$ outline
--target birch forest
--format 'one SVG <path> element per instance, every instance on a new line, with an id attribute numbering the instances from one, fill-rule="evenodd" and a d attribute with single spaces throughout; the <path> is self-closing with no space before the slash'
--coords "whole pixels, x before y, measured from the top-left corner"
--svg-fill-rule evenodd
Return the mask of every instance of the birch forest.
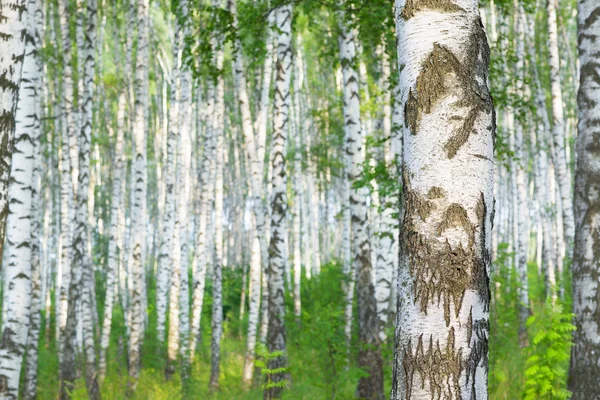
<path id="1" fill-rule="evenodd" d="M 0 0 L 0 400 L 7 399 L 237 399 L 498 400 L 600 399 L 600 0 Z"/>

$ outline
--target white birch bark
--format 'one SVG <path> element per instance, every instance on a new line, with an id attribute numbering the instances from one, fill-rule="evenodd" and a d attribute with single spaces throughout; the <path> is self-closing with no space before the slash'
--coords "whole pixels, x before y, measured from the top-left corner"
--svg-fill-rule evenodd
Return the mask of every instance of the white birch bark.
<path id="1" fill-rule="evenodd" d="M 489 330 L 489 284 L 493 203 L 493 138 L 495 125 L 493 105 L 487 84 L 488 78 L 489 49 L 475 0 L 442 1 L 435 4 L 405 0 L 396 0 L 399 57 L 401 96 L 404 107 L 404 169 L 405 207 L 400 245 L 399 298 L 391 399 L 428 398 L 432 397 L 453 398 L 487 399 L 487 361 Z M 422 365 L 431 366 L 423 371 Z"/>
<path id="2" fill-rule="evenodd" d="M 135 64 L 135 95 L 133 130 L 133 143 L 134 151 L 132 163 L 132 170 L 133 192 L 131 210 L 132 219 L 131 250 L 132 258 L 130 286 L 131 302 L 130 306 L 131 320 L 129 339 L 129 373 L 132 379 L 131 388 L 135 389 L 139 375 L 141 342 L 143 334 L 144 318 L 143 304 L 144 284 L 144 249 L 146 229 L 146 219 L 145 215 L 147 167 L 146 162 L 146 123 L 145 112 L 148 107 L 148 78 L 147 74 L 148 62 L 148 0 L 137 0 L 138 40 Z"/>
<path id="3" fill-rule="evenodd" d="M 121 203 L 123 195 L 121 192 L 122 188 L 122 180 L 125 173 L 124 160 L 124 139 L 125 105 L 126 99 L 124 93 L 120 93 L 118 100 L 117 113 L 117 127 L 115 147 L 114 153 L 111 196 L 111 216 L 109 232 L 108 262 L 106 276 L 106 290 L 104 312 L 102 330 L 100 342 L 99 365 L 99 379 L 102 384 L 106 374 L 106 360 L 110 337 L 113 307 L 116 296 L 116 275 L 119 269 L 120 261 L 119 252 L 123 252 L 122 243 L 119 239 L 119 227 L 120 209 L 126 205 Z"/>
<path id="4" fill-rule="evenodd" d="M 24 32 L 13 32 L 19 35 L 24 34 L 25 47 L 22 74 L 19 72 L 20 85 L 17 83 L 19 101 L 13 121 L 6 122 L 14 125 L 14 143 L 10 168 L 10 181 L 8 187 L 8 215 L 6 219 L 6 251 L 3 268 L 3 300 L 2 341 L 0 345 L 0 399 L 17 399 L 19 394 L 19 381 L 24 354 L 26 349 L 30 322 L 32 277 L 32 234 L 32 197 L 35 183 L 33 179 L 35 146 L 39 143 L 40 127 L 40 118 L 38 105 L 38 82 L 41 77 L 37 67 L 37 50 L 41 45 L 35 14 L 38 4 L 34 1 L 28 1 L 25 9 L 21 10 L 26 23 Z M 2 118 L 12 118 L 11 108 L 12 104 L 7 103 Z M 9 52 L 17 50 L 14 43 L 9 42 L 12 46 L 7 49 Z M 7 137 L 12 134 L 6 130 Z"/>
<path id="5" fill-rule="evenodd" d="M 556 173 L 556 177 L 562 205 L 562 222 L 564 234 L 565 245 L 568 252 L 572 250 L 574 235 L 574 225 L 573 206 L 571 196 L 571 173 L 567 160 L 565 150 L 565 143 L 566 137 L 564 119 L 562 92 L 560 78 L 560 62 L 559 58 L 556 7 L 555 0 L 547 0 L 548 26 L 548 38 L 550 74 L 553 116 L 552 133 L 554 145 L 553 157 Z"/>
<path id="6" fill-rule="evenodd" d="M 60 159 L 61 169 L 61 179 L 60 212 L 61 216 L 60 227 L 60 238 L 61 244 L 59 270 L 60 282 L 59 288 L 60 294 L 57 311 L 57 329 L 60 343 L 58 351 L 59 359 L 62 363 L 62 356 L 64 344 L 64 331 L 66 327 L 68 306 L 68 292 L 70 283 L 72 248 L 72 225 L 73 185 L 71 175 L 70 139 L 75 133 L 75 127 L 73 111 L 73 82 L 71 62 L 72 56 L 71 42 L 69 32 L 69 17 L 66 1 L 58 1 L 58 10 L 60 21 L 60 30 L 62 46 L 63 60 L 62 82 L 63 90 L 62 114 L 64 115 L 61 143 L 61 155 Z M 61 366 L 61 380 L 70 380 L 71 378 Z"/>
<path id="7" fill-rule="evenodd" d="M 209 88 L 206 102 L 201 102 L 205 111 L 204 117 L 206 122 L 203 135 L 199 129 L 198 137 L 204 144 L 204 150 L 201 157 L 197 152 L 198 164 L 198 181 L 196 185 L 196 198 L 198 203 L 196 213 L 196 227 L 195 248 L 193 266 L 194 276 L 192 294 L 192 314 L 190 340 L 190 365 L 193 361 L 196 350 L 197 337 L 200 333 L 201 314 L 204 296 L 205 280 L 207 266 L 210 265 L 208 244 L 211 233 L 209 229 L 210 225 L 209 221 L 210 215 L 212 195 L 214 188 L 214 141 L 212 137 L 212 125 L 211 120 L 214 110 L 214 86 L 209 83 Z"/>
<path id="8" fill-rule="evenodd" d="M 350 27 L 349 16 L 340 10 L 337 15 L 340 32 L 338 40 L 343 79 L 342 85 L 343 93 L 345 133 L 346 170 L 349 188 L 349 200 L 351 219 L 352 245 L 351 252 L 352 262 L 356 275 L 356 281 L 360 346 L 358 358 L 359 366 L 368 372 L 369 376 L 360 378 L 356 394 L 361 398 L 378 399 L 383 398 L 383 368 L 381 355 L 374 281 L 369 230 L 367 199 L 367 189 L 350 187 L 362 176 L 362 165 L 364 161 L 363 140 L 361 129 L 360 103 L 358 81 L 358 75 L 355 68 L 357 60 L 356 47 L 356 30 Z"/>
<path id="9" fill-rule="evenodd" d="M 223 261 L 223 200 L 224 138 L 225 113 L 224 94 L 224 77 L 220 74 L 217 80 L 214 95 L 215 110 L 213 120 L 213 139 L 215 143 L 215 151 L 214 156 L 215 160 L 214 187 L 214 244 L 212 249 L 213 267 L 213 298 L 211 326 L 212 330 L 211 341 L 211 373 L 209 385 L 213 390 L 219 387 L 221 340 L 223 325 L 222 273 Z M 224 52 L 222 48 L 222 36 L 214 42 L 219 42 L 215 58 L 215 66 L 219 71 L 223 69 L 224 57 Z M 224 3 L 220 0 L 214 0 L 214 5 L 222 7 Z"/>
<path id="10" fill-rule="evenodd" d="M 8 214 L 8 188 L 11 169 L 12 145 L 15 128 L 15 121 L 18 98 L 25 45 L 25 32 L 27 28 L 27 2 L 23 0 L 7 0 L 0 7 L 2 14 L 0 21 L 0 76 L 4 77 L 0 85 L 0 260 L 3 259 L 3 249 L 5 238 L 6 219 Z"/>
<path id="11" fill-rule="evenodd" d="M 253 126 L 241 44 L 239 37 L 234 40 L 234 81 L 242 119 L 242 131 L 245 139 L 246 153 L 249 163 L 252 200 L 256 236 L 259 240 L 261 253 L 259 261 L 263 269 L 268 259 L 268 250 L 266 232 L 265 210 L 263 204 L 264 187 L 263 182 L 264 159 L 267 122 L 267 113 L 269 106 L 269 95 L 272 70 L 272 42 L 270 38 L 270 28 L 267 28 L 267 55 L 265 62 L 260 107 L 256 123 L 256 135 Z M 256 321 L 249 320 L 247 345 L 252 347 L 247 347 L 245 362 L 243 380 L 246 385 L 251 381 L 254 365 L 255 339 L 250 340 L 250 336 L 255 336 Z M 234 18 L 234 26 L 237 26 L 237 9 L 235 0 L 228 0 L 228 7 Z M 260 306 L 260 302 L 250 301 L 250 319 L 259 314 L 251 308 Z M 252 287 L 252 292 L 261 293 L 261 287 Z M 266 297 L 263 289 L 263 308 Z M 251 258 L 255 263 L 257 258 Z M 250 269 L 254 268 L 251 264 Z"/>
<path id="12" fill-rule="evenodd" d="M 175 223 L 176 195 L 176 154 L 178 143 L 178 114 L 179 106 L 178 97 L 180 56 L 180 25 L 176 22 L 173 50 L 173 66 L 171 72 L 170 105 L 168 109 L 168 128 L 165 177 L 165 203 L 160 252 L 158 262 L 157 291 L 157 329 L 159 341 L 164 341 L 167 311 L 167 306 L 170 302 L 169 288 L 172 265 L 172 253 L 173 247 L 172 242 Z"/>
<path id="13" fill-rule="evenodd" d="M 29 16 L 28 29 L 33 29 L 29 34 L 33 35 L 33 41 L 35 45 L 35 77 L 30 83 L 35 85 L 35 119 L 33 128 L 34 132 L 31 138 L 33 145 L 33 163 L 31 195 L 31 230 L 30 234 L 31 246 L 31 281 L 32 292 L 31 297 L 30 320 L 25 361 L 25 377 L 22 394 L 25 399 L 35 399 L 37 394 L 39 341 L 42 318 L 41 314 L 44 297 L 44 286 L 47 272 L 43 267 L 43 256 L 41 242 L 49 240 L 49 236 L 43 236 L 44 232 L 49 233 L 47 228 L 42 232 L 42 223 L 47 224 L 50 215 L 44 216 L 43 201 L 41 193 L 43 173 L 42 174 L 43 165 L 41 139 L 42 129 L 41 120 L 42 114 L 44 73 L 40 51 L 42 43 L 41 34 L 43 27 L 44 12 L 41 0 L 29 1 Z M 50 325 L 50 317 L 47 313 L 46 324 Z M 26 77 L 25 70 L 22 78 Z"/>
<path id="14" fill-rule="evenodd" d="M 600 57 L 597 51 L 597 41 L 600 36 L 600 4 L 590 0 L 578 0 L 579 56 L 581 64 L 580 81 L 578 97 L 579 131 L 577 142 L 577 164 L 575 184 L 575 219 L 576 223 L 575 248 L 573 259 L 573 302 L 574 322 L 577 328 L 573 336 L 574 344 L 571 351 L 569 390 L 573 393 L 573 398 L 597 398 L 600 394 L 600 388 L 597 384 L 600 373 L 597 357 L 600 347 L 599 322 L 597 316 L 599 307 L 598 300 L 599 284 L 598 279 L 600 244 L 598 237 L 600 230 L 600 197 L 599 187 L 600 167 L 598 162 L 600 155 L 600 126 L 597 121 L 600 113 L 600 82 L 597 77 L 600 70 Z"/>
<path id="15" fill-rule="evenodd" d="M 285 249 L 287 204 L 287 197 L 286 192 L 287 180 L 285 162 L 285 156 L 290 114 L 290 87 L 292 71 L 292 26 L 293 10 L 291 4 L 277 6 L 275 17 L 275 23 L 278 30 L 274 108 L 272 153 L 271 157 L 273 174 L 272 181 L 271 206 L 271 235 L 269 248 L 268 297 L 268 325 L 267 342 L 269 352 L 279 351 L 284 352 L 282 356 L 269 360 L 268 369 L 284 368 L 287 364 L 284 295 L 285 291 L 284 282 L 285 263 L 287 262 Z M 281 397 L 283 387 L 273 387 L 264 391 L 264 399 L 276 399 Z M 285 378 L 283 373 L 271 375 L 272 382 L 280 382 Z"/>

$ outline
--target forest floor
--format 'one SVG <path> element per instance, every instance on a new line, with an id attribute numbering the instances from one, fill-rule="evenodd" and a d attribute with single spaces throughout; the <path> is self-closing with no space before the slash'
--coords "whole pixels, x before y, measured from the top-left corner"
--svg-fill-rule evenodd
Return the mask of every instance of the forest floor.
<path id="1" fill-rule="evenodd" d="M 210 373 L 210 342 L 211 286 L 208 280 L 202 318 L 203 328 L 195 362 L 191 367 L 190 377 L 183 385 L 179 373 L 166 382 L 164 373 L 166 349 L 159 345 L 156 335 L 156 314 L 154 308 L 154 282 L 149 282 L 149 302 L 148 327 L 142 350 L 142 370 L 135 394 L 127 397 L 128 379 L 126 353 L 123 342 L 124 332 L 123 315 L 120 309 L 115 309 L 108 358 L 107 376 L 102 385 L 103 399 L 177 400 L 184 399 L 247 400 L 262 399 L 261 383 L 264 379 L 257 370 L 253 387 L 247 391 L 242 387 L 241 380 L 246 344 L 247 318 L 239 319 L 242 271 L 227 269 L 224 290 L 224 305 L 225 321 L 221 352 L 220 387 L 218 391 L 210 391 L 208 385 Z M 344 315 L 341 284 L 344 278 L 338 265 L 324 265 L 320 279 L 302 280 L 302 316 L 299 321 L 294 318 L 292 301 L 288 298 L 287 319 L 288 370 L 292 377 L 283 399 L 353 399 L 357 382 L 362 373 L 353 362 L 348 367 L 344 331 Z M 560 378 L 560 370 L 568 370 L 568 352 L 570 336 L 557 346 L 545 339 L 539 340 L 539 331 L 546 332 L 556 325 L 557 314 L 546 307 L 543 281 L 539 280 L 535 263 L 529 267 L 530 283 L 529 291 L 534 319 L 528 326 L 530 346 L 520 349 L 518 341 L 518 306 L 515 277 L 502 268 L 492 284 L 489 388 L 491 399 L 508 400 L 522 398 L 532 385 L 546 385 L 542 382 L 533 382 L 531 357 L 537 355 L 544 362 L 557 364 L 558 374 L 549 376 L 551 390 L 548 398 L 552 398 L 552 389 L 558 393 L 564 389 L 564 383 Z M 38 398 L 43 399 L 56 399 L 58 392 L 58 362 L 55 341 L 42 337 L 40 347 L 40 358 Z M 391 381 L 391 367 L 393 356 L 393 330 L 391 327 L 382 349 L 384 359 L 385 393 L 389 393 Z M 76 382 L 73 399 L 87 399 L 83 378 Z M 355 337 L 349 353 L 351 359 L 356 360 Z M 560 353 L 557 360 L 547 359 L 548 351 Z M 565 303 L 570 303 L 567 293 Z"/>

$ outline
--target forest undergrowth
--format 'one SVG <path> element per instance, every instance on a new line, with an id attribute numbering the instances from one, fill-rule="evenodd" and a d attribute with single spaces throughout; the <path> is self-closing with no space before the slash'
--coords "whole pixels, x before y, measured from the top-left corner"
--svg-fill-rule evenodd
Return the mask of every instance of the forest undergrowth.
<path id="1" fill-rule="evenodd" d="M 518 339 L 517 291 L 520 285 L 515 275 L 507 266 L 511 255 L 502 244 L 499 248 L 492 284 L 489 391 L 491 399 L 555 399 L 568 398 L 566 384 L 572 327 L 570 323 L 571 315 L 562 311 L 570 309 L 570 290 L 553 305 L 551 299 L 546 297 L 544 279 L 538 275 L 536 263 L 529 263 L 529 291 L 532 305 L 528 328 L 529 347 L 520 348 Z M 195 362 L 191 367 L 190 378 L 183 384 L 179 372 L 166 382 L 164 372 L 166 360 L 158 354 L 165 354 L 156 337 L 156 312 L 154 308 L 155 282 L 149 282 L 148 327 L 142 351 L 142 369 L 136 392 L 128 398 L 128 382 L 124 320 L 121 308 L 115 309 L 108 359 L 108 372 L 102 388 L 103 398 L 112 399 L 168 400 L 191 399 L 232 399 L 241 400 L 262 399 L 264 375 L 256 373 L 253 387 L 247 390 L 242 387 L 241 375 L 244 359 L 247 318 L 239 319 L 242 281 L 241 269 L 227 270 L 224 289 L 224 310 L 225 318 L 220 389 L 210 392 L 208 384 L 210 373 L 210 326 L 204 323 Z M 323 267 L 322 274 L 309 280 L 303 277 L 302 288 L 303 311 L 300 321 L 294 318 L 292 299 L 288 296 L 287 302 L 289 366 L 294 381 L 288 382 L 284 399 L 354 399 L 356 383 L 363 372 L 356 366 L 356 337 L 350 349 L 350 366 L 344 336 L 344 317 L 342 283 L 345 279 L 340 266 L 334 263 Z M 56 345 L 52 335 L 47 334 L 40 340 L 39 399 L 56 399 L 58 392 L 58 363 Z M 393 329 L 389 328 L 383 350 L 386 393 L 390 390 L 393 343 Z M 76 382 L 73 399 L 88 399 L 82 376 Z M 209 279 L 202 320 L 210 320 L 211 301 L 211 281 Z M 98 285 L 98 300 L 102 299 L 101 285 Z M 54 328 L 54 318 L 51 319 L 50 333 Z M 570 282 L 564 282 L 566 288 L 570 288 Z"/>

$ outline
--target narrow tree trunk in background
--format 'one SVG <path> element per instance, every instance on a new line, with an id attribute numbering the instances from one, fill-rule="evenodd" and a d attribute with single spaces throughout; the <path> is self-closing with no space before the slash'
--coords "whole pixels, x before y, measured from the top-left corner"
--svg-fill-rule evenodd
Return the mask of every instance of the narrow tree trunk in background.
<path id="1" fill-rule="evenodd" d="M 131 304 L 129 310 L 131 314 L 131 323 L 129 339 L 129 374 L 132 379 L 130 386 L 134 391 L 139 376 L 141 343 L 143 335 L 144 317 L 144 311 L 142 307 L 144 290 L 144 254 L 146 227 L 146 218 L 145 213 L 147 168 L 146 163 L 146 127 L 145 112 L 148 106 L 148 78 L 147 74 L 148 62 L 148 0 L 137 0 L 138 28 L 138 41 L 136 57 L 135 82 L 136 99 L 135 99 L 133 129 L 133 143 L 134 151 L 132 163 L 133 197 L 132 195 L 131 242 L 132 261 L 130 281 Z"/>
<path id="2" fill-rule="evenodd" d="M 40 0 L 30 2 L 29 10 L 30 20 L 28 25 L 34 27 L 32 32 L 35 49 L 36 74 L 37 80 L 33 79 L 31 83 L 35 85 L 35 114 L 38 118 L 34 122 L 33 133 L 31 140 L 33 144 L 33 163 L 31 195 L 31 254 L 31 269 L 32 287 L 29 330 L 27 342 L 25 373 L 22 396 L 28 400 L 34 400 L 37 396 L 39 342 L 42 319 L 42 306 L 45 299 L 45 288 L 46 274 L 50 275 L 50 271 L 44 269 L 43 256 L 40 238 L 45 242 L 50 239 L 49 230 L 42 228 L 42 223 L 48 224 L 49 214 L 44 215 L 42 192 L 42 181 L 44 164 L 41 141 L 42 127 L 41 120 L 43 113 L 42 105 L 44 100 L 42 88 L 44 84 L 43 76 L 44 72 L 42 59 L 39 53 L 42 46 L 41 34 L 44 18 L 44 11 Z M 46 324 L 50 326 L 50 314 L 46 313 Z M 51 205 L 47 204 L 48 210 Z M 25 70 L 23 76 L 26 77 Z"/>
<path id="3" fill-rule="evenodd" d="M 207 245 L 210 241 L 208 237 L 212 234 L 208 228 L 211 224 L 209 223 L 211 204 L 214 188 L 214 145 L 212 123 L 214 108 L 214 86 L 209 82 L 209 88 L 206 102 L 200 102 L 204 106 L 206 122 L 204 130 L 205 134 L 201 136 L 199 131 L 198 139 L 202 140 L 204 144 L 204 149 L 202 157 L 198 157 L 198 181 L 196 185 L 196 199 L 199 208 L 196 212 L 197 218 L 194 259 L 193 268 L 194 274 L 192 296 L 192 317 L 190 339 L 190 363 L 192 363 L 195 355 L 197 339 L 200 333 L 201 314 L 204 296 L 205 280 L 207 265 L 210 265 L 209 258 L 210 250 Z"/>
<path id="4" fill-rule="evenodd" d="M 32 196 L 35 147 L 39 145 L 40 125 L 38 83 L 41 78 L 36 60 L 40 42 L 38 19 L 34 16 L 39 5 L 35 0 L 30 0 L 26 5 L 27 11 L 23 10 L 23 17 L 27 23 L 23 32 L 9 30 L 15 25 L 9 26 L 6 34 L 24 35 L 25 45 L 22 75 L 16 83 L 19 101 L 13 121 L 12 103 L 6 102 L 0 115 L 0 125 L 6 140 L 12 137 L 14 128 L 14 146 L 11 152 L 2 153 L 3 168 L 10 166 L 10 179 L 7 198 L 8 214 L 6 221 L 6 254 L 3 269 L 3 308 L 2 341 L 0 345 L 0 398 L 17 399 L 19 394 L 19 383 L 23 358 L 26 349 L 30 322 L 30 312 L 32 281 L 32 218 Z M 12 42 L 2 58 L 7 56 L 13 51 L 21 51 L 21 44 Z M 3 104 L 6 92 L 16 88 L 1 87 Z M 4 158 L 12 152 L 12 162 L 5 163 Z M 6 65 L 7 69 L 15 68 L 15 65 Z M 10 85 L 14 83 L 9 80 L 6 84 Z M 1 66 L 4 70 L 4 58 Z M 2 6 L 2 14 L 6 10 Z M 19 22 L 8 20 L 14 24 Z M 3 70 L 7 75 L 11 72 Z M 0 35 L 3 41 L 7 39 Z M 8 17 L 13 10 L 9 10 Z"/>
<path id="5" fill-rule="evenodd" d="M 212 390 L 217 389 L 219 385 L 221 342 L 223 319 L 222 279 L 223 255 L 223 186 L 225 118 L 224 89 L 224 78 L 221 74 L 217 79 L 215 90 L 215 111 L 213 119 L 213 139 L 216 143 L 215 148 L 214 202 L 215 224 L 214 245 L 212 254 L 213 262 L 213 290 L 211 350 L 211 373 L 209 385 Z M 215 65 L 220 72 L 223 68 L 224 53 L 220 45 L 215 58 Z M 222 0 L 215 0 L 215 5 L 222 7 Z"/>
<path id="6" fill-rule="evenodd" d="M 28 15 L 27 11 L 28 3 L 24 0 L 5 0 L 2 5 L 2 17 L 0 21 L 0 76 L 4 77 L 0 85 L 0 260 L 3 259 L 3 248 L 5 241 L 5 234 L 6 220 L 8 213 L 8 190 L 11 168 L 12 144 L 15 128 L 15 120 L 20 84 L 24 50 L 25 52 L 25 34 Z"/>
<path id="7" fill-rule="evenodd" d="M 260 258 L 251 257 L 251 262 L 259 262 L 262 268 L 267 264 L 268 254 L 265 214 L 263 204 L 263 179 L 265 144 L 269 98 L 270 84 L 265 87 L 265 80 L 270 83 L 272 70 L 272 44 L 270 38 L 270 28 L 267 28 L 267 56 L 265 60 L 263 82 L 260 107 L 256 125 L 256 137 L 254 130 L 247 87 L 241 41 L 236 38 L 234 45 L 234 79 L 242 121 L 242 131 L 245 139 L 246 153 L 250 170 L 250 191 L 252 195 L 252 208 L 254 216 L 255 234 L 260 244 Z M 258 321 L 252 319 L 258 315 L 258 310 L 254 311 L 251 307 L 260 307 L 260 302 L 250 301 L 248 336 L 244 372 L 242 378 L 245 385 L 249 384 L 252 378 L 252 373 L 254 369 L 254 359 L 256 327 Z M 228 0 L 228 8 L 232 13 L 234 20 L 234 26 L 237 26 L 237 6 L 235 0 Z M 251 289 L 254 294 L 261 293 L 261 289 L 260 285 Z M 250 265 L 251 274 L 256 266 Z M 251 279 L 251 284 L 256 282 Z M 263 291 L 263 303 L 265 299 Z"/>
<path id="8" fill-rule="evenodd" d="M 179 211 L 180 203 L 178 196 L 182 196 L 180 192 L 179 167 L 178 159 L 181 154 L 180 131 L 180 85 L 181 47 L 183 42 L 181 25 L 177 19 L 175 29 L 172 64 L 169 116 L 168 127 L 169 135 L 167 141 L 167 169 L 166 178 L 167 186 L 165 204 L 164 236 L 162 238 L 159 272 L 160 286 L 157 286 L 157 307 L 166 307 L 165 301 L 168 301 L 169 317 L 169 326 L 167 344 L 167 360 L 165 372 L 167 381 L 175 371 L 179 345 L 179 311 L 180 283 L 180 242 L 175 239 L 179 237 Z M 165 315 L 159 318 L 160 330 L 165 330 L 166 308 Z"/>
<path id="9" fill-rule="evenodd" d="M 61 244 L 59 270 L 60 282 L 59 288 L 60 294 L 57 317 L 57 330 L 59 334 L 59 343 L 58 350 L 59 362 L 63 363 L 63 350 L 66 345 L 64 335 L 67 321 L 68 303 L 68 293 L 70 284 L 72 248 L 72 224 L 71 217 L 73 206 L 73 186 L 71 175 L 70 139 L 74 133 L 75 127 L 73 107 L 73 82 L 71 61 L 72 55 L 71 42 L 69 32 L 69 16 L 66 1 L 60 0 L 58 6 L 62 46 L 63 61 L 62 82 L 63 90 L 62 103 L 63 123 L 61 135 L 61 179 L 60 212 L 61 216 L 60 229 L 60 240 Z M 66 371 L 67 365 L 61 365 L 61 380 L 69 385 L 75 380 L 74 371 Z M 60 393 L 65 393 L 65 390 L 72 390 L 64 386 Z"/>
<path id="10" fill-rule="evenodd" d="M 562 206 L 562 220 L 566 249 L 570 256 L 573 247 L 574 229 L 574 222 L 573 209 L 571 195 L 571 175 L 565 152 L 565 140 L 566 136 L 564 122 L 562 92 L 560 78 L 560 64 L 558 47 L 557 21 L 555 0 L 547 0 L 549 59 L 553 117 L 552 133 L 553 137 L 554 145 L 553 157 L 556 171 L 556 178 L 558 185 Z"/>
<path id="11" fill-rule="evenodd" d="M 574 333 L 568 386 L 575 399 L 600 398 L 600 387 L 597 383 L 600 378 L 600 368 L 597 357 L 600 352 L 600 328 L 597 316 L 600 306 L 598 302 L 599 287 L 598 276 L 600 265 L 600 196 L 600 167 L 598 163 L 600 152 L 598 145 L 600 138 L 600 126 L 597 119 L 600 114 L 600 83 L 598 79 L 600 56 L 597 51 L 597 43 L 600 36 L 600 4 L 592 0 L 578 0 L 579 56 L 581 67 L 578 98 L 579 120 L 577 146 L 577 166 L 575 184 L 575 219 L 576 229 L 573 262 L 573 302 L 574 322 L 577 329 Z"/>
<path id="12" fill-rule="evenodd" d="M 293 13 L 292 4 L 278 6 L 276 10 L 276 26 L 279 31 L 277 38 L 278 42 L 276 68 L 274 108 L 272 153 L 271 157 L 273 170 L 271 202 L 272 213 L 271 218 L 271 234 L 269 250 L 269 283 L 268 288 L 269 292 L 268 303 L 269 325 L 267 339 L 268 348 L 269 352 L 282 352 L 281 356 L 269 360 L 268 369 L 286 368 L 287 363 L 284 294 L 285 293 L 284 280 L 285 263 L 287 262 L 285 249 L 287 204 L 286 186 L 287 182 L 285 159 L 288 126 L 290 115 L 290 86 L 292 71 L 292 23 Z M 266 388 L 263 395 L 266 400 L 281 398 L 283 387 Z M 271 381 L 275 383 L 283 381 L 287 373 L 278 373 L 270 376 Z"/>
<path id="13" fill-rule="evenodd" d="M 185 382 L 189 376 L 189 366 L 188 362 L 190 328 L 189 311 L 189 284 L 188 280 L 189 262 L 189 240 L 188 207 L 191 189 L 190 175 L 192 150 L 191 138 L 192 118 L 192 77 L 190 69 L 184 66 L 181 75 L 181 93 L 179 113 L 180 125 L 180 132 L 179 136 L 180 142 L 177 155 L 179 200 L 177 211 L 179 221 L 180 255 L 180 327 L 180 353 L 182 361 L 182 378 Z M 188 14 L 188 4 L 187 0 L 180 1 L 184 38 L 190 35 L 186 21 Z"/>
<path id="14" fill-rule="evenodd" d="M 515 145 L 514 150 L 516 159 L 515 163 L 516 193 L 515 209 L 517 218 L 518 234 L 515 238 L 518 251 L 516 271 L 518 271 L 520 285 L 519 292 L 519 340 L 521 347 L 525 348 L 528 344 L 526 325 L 527 319 L 530 315 L 529 300 L 529 290 L 527 265 L 528 245 L 530 233 L 528 224 L 529 216 L 527 193 L 527 169 L 529 164 L 524 150 L 523 125 L 519 118 L 515 118 Z M 516 48 L 517 60 L 515 67 L 515 72 L 517 77 L 516 86 L 516 95 L 520 98 L 524 96 L 523 87 L 525 76 L 524 66 L 525 52 L 525 27 L 519 13 L 523 12 L 516 3 L 515 17 L 516 21 L 515 26 L 517 44 Z"/>
<path id="15" fill-rule="evenodd" d="M 401 94 L 404 105 L 404 169 L 405 207 L 400 248 L 399 297 L 391 399 L 429 398 L 437 396 L 450 398 L 487 399 L 489 316 L 489 281 L 491 262 L 490 252 L 493 206 L 493 149 L 495 125 L 493 103 L 487 86 L 489 51 L 476 0 L 462 1 L 460 7 L 453 2 L 443 9 L 430 9 L 422 4 L 404 0 L 396 0 L 399 64 L 404 66 L 400 76 Z M 431 365 L 424 371 L 421 365 Z"/>
<path id="16" fill-rule="evenodd" d="M 349 17 L 341 11 L 337 15 L 340 28 L 340 36 L 338 40 L 343 77 L 343 94 L 344 108 L 346 167 L 349 189 L 349 200 L 352 223 L 352 263 L 356 273 L 356 282 L 360 346 L 358 358 L 359 366 L 365 369 L 369 375 L 358 380 L 357 397 L 369 399 L 383 399 L 383 363 L 381 355 L 374 281 L 371 259 L 371 244 L 369 238 L 368 213 L 366 188 L 353 188 L 351 185 L 362 177 L 363 147 L 361 132 L 360 101 L 359 97 L 358 76 L 355 69 L 356 61 L 356 31 L 349 26 Z"/>
<path id="17" fill-rule="evenodd" d="M 119 239 L 119 215 L 121 207 L 126 206 L 121 203 L 122 193 L 121 194 L 123 174 L 125 174 L 124 159 L 124 135 L 125 105 L 126 99 L 124 93 L 120 93 L 118 101 L 117 116 L 117 128 L 112 179 L 111 200 L 111 216 L 109 232 L 108 262 L 107 269 L 105 303 L 102 330 L 100 343 L 99 364 L 99 379 L 101 383 L 104 379 L 106 374 L 106 360 L 110 337 L 113 308 L 115 298 L 116 276 L 120 263 L 118 252 L 123 252 L 122 243 Z"/>
<path id="18" fill-rule="evenodd" d="M 176 172 L 176 152 L 178 144 L 178 112 L 179 106 L 178 97 L 180 54 L 180 24 L 176 23 L 174 38 L 170 94 L 170 104 L 168 110 L 168 128 L 166 162 L 165 181 L 165 203 L 160 252 L 158 262 L 157 291 L 157 329 L 159 342 L 164 342 L 167 311 L 169 300 L 169 287 L 171 279 L 173 243 L 172 243 L 175 219 L 176 190 L 175 186 Z"/>

